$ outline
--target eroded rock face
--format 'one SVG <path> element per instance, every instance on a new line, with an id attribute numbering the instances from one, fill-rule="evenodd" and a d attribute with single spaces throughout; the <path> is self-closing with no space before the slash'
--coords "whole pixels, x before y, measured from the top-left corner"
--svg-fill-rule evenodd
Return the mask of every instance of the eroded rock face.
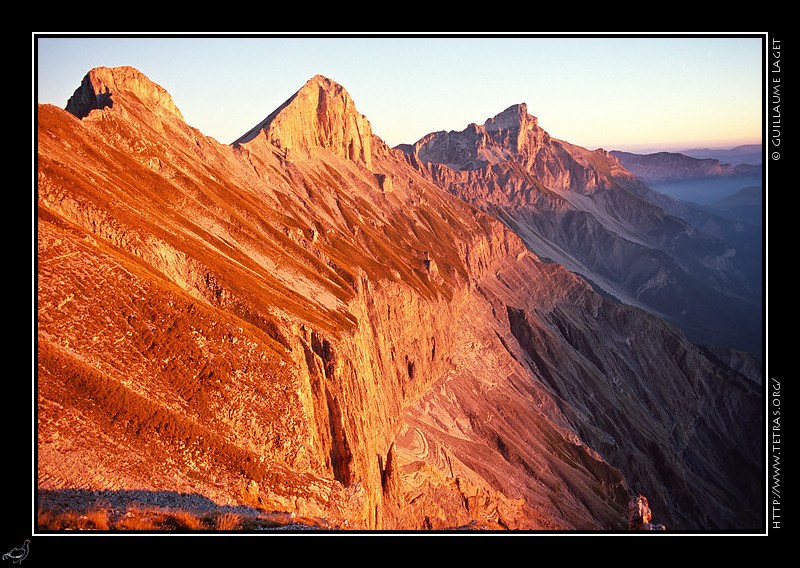
<path id="1" fill-rule="evenodd" d="M 182 116 L 169 93 L 159 85 L 155 84 L 134 67 L 98 67 L 90 71 L 84 78 L 80 86 L 74 93 L 67 103 L 66 110 L 79 118 L 84 118 L 93 110 L 100 110 L 113 107 L 116 96 L 125 97 L 129 95 L 134 95 L 144 102 L 152 112 L 168 112 L 183 120 Z"/>
<path id="2" fill-rule="evenodd" d="M 629 529 L 639 531 L 662 530 L 666 530 L 665 525 L 656 524 L 652 523 L 652 515 L 646 497 L 640 495 L 629 502 L 628 507 Z"/>
<path id="3" fill-rule="evenodd" d="M 271 117 L 231 146 L 221 145 L 185 124 L 155 86 L 136 78 L 134 92 L 125 91 L 115 70 L 111 105 L 79 118 L 56 107 L 38 108 L 38 481 L 40 491 L 52 493 L 75 487 L 128 495 L 130 490 L 201 496 L 220 505 L 240 505 L 325 519 L 331 527 L 404 529 L 451 528 L 572 529 L 623 528 L 630 493 L 641 490 L 652 496 L 671 527 L 712 522 L 748 527 L 760 513 L 748 501 L 760 447 L 745 434 L 758 419 L 758 392 L 749 380 L 698 349 L 658 319 L 607 301 L 562 266 L 542 262 L 510 228 L 442 190 L 373 134 L 340 85 L 315 77 Z M 501 120 L 487 127 L 487 135 L 515 136 Z M 713 520 L 701 518 L 697 510 L 714 510 Z M 730 448 L 737 450 L 735 484 Z"/>
<path id="4" fill-rule="evenodd" d="M 326 149 L 345 159 L 361 164 L 370 170 L 372 159 L 372 133 L 370 124 L 364 116 L 358 113 L 352 100 L 343 88 L 326 77 L 318 75 L 311 79 L 294 95 L 259 124 L 232 144 L 239 145 L 250 143 L 258 136 L 264 137 L 265 141 L 287 152 L 293 149 Z"/>

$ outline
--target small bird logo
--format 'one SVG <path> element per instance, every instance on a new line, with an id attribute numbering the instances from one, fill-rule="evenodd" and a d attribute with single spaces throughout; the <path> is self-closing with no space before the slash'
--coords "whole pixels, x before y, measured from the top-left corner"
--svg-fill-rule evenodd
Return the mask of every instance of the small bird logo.
<path id="1" fill-rule="evenodd" d="M 26 539 L 24 542 L 22 547 L 14 548 L 8 552 L 3 555 L 3 560 L 12 560 L 12 562 L 19 564 L 26 558 L 29 552 L 29 546 L 30 540 Z"/>

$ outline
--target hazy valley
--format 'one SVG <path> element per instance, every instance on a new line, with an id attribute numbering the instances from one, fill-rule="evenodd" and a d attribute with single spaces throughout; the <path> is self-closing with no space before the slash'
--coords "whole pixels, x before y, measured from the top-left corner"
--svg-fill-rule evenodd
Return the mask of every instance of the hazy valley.
<path id="1" fill-rule="evenodd" d="M 168 92 L 131 67 L 90 70 L 64 108 L 39 104 L 37 120 L 37 506 L 55 512 L 103 506 L 120 516 L 134 503 L 160 508 L 236 512 L 267 524 L 367 530 L 440 530 L 460 528 L 543 530 L 628 530 L 628 502 L 641 493 L 667 530 L 756 530 L 762 526 L 762 244 L 760 227 L 747 221 L 758 195 L 701 209 L 660 193 L 610 151 L 591 151 L 551 137 L 521 103 L 460 132 L 434 132 L 413 144 L 387 147 L 343 87 L 323 76 L 313 77 L 282 105 L 231 145 L 222 144 L 187 124 Z"/>

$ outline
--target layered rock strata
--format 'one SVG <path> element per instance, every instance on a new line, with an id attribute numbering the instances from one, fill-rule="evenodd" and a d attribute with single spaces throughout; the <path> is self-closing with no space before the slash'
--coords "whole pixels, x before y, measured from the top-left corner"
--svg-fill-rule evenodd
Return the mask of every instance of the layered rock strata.
<path id="1" fill-rule="evenodd" d="M 542 262 L 509 227 L 447 193 L 374 135 L 342 87 L 315 76 L 284 105 L 231 146 L 222 145 L 186 124 L 145 76 L 127 68 L 92 70 L 74 100 L 103 100 L 84 115 L 45 105 L 38 108 L 37 267 L 37 471 L 40 494 L 61 494 L 78 489 L 114 493 L 201 496 L 221 506 L 244 506 L 324 519 L 327 527 L 378 529 L 440 529 L 462 527 L 529 529 L 625 529 L 629 493 L 646 492 L 673 528 L 749 528 L 760 523 L 756 491 L 760 448 L 749 429 L 760 419 L 758 385 L 691 345 L 679 332 L 642 311 L 610 303 L 561 265 Z"/>
<path id="2" fill-rule="evenodd" d="M 508 108 L 481 125 L 471 124 L 462 131 L 434 132 L 412 145 L 401 146 L 411 164 L 444 189 L 507 224 L 541 259 L 556 262 L 583 276 L 600 292 L 627 304 L 641 307 L 677 325 L 695 342 L 746 351 L 760 359 L 763 353 L 762 314 L 762 260 L 760 240 L 743 241 L 741 227 L 736 231 L 718 227 L 719 222 L 694 221 L 707 232 L 701 232 L 678 216 L 676 205 L 670 204 L 670 213 L 664 212 L 665 200 L 622 166 L 616 156 L 602 149 L 591 151 L 550 136 L 527 111 L 525 103 Z"/>

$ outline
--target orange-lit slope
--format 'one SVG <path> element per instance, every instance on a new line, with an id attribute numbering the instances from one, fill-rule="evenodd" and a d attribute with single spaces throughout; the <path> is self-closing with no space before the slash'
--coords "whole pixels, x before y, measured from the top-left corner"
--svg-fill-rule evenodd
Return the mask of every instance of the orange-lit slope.
<path id="1" fill-rule="evenodd" d="M 291 512 L 342 527 L 421 529 L 472 525 L 499 528 L 625 528 L 628 491 L 646 494 L 657 517 L 671 524 L 729 526 L 753 521 L 747 493 L 758 448 L 744 433 L 759 400 L 746 379 L 709 359 L 661 320 L 607 302 L 561 266 L 541 263 L 507 227 L 439 189 L 373 134 L 342 87 L 315 76 L 278 110 L 234 145 L 224 146 L 187 125 L 166 93 L 132 68 L 93 69 L 68 106 L 84 119 L 52 106 L 38 107 L 37 480 L 43 504 L 64 501 L 94 490 L 115 504 L 145 498 L 164 504 L 248 505 L 255 511 Z M 732 447 L 739 452 L 735 470 L 726 460 Z M 714 510 L 712 522 L 697 515 Z"/>

